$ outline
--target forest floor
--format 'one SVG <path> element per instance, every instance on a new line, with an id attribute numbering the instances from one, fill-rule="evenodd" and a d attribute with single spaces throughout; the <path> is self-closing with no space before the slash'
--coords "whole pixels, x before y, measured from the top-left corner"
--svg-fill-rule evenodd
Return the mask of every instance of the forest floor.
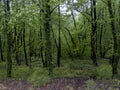
<path id="1" fill-rule="evenodd" d="M 108 62 L 108 60 L 98 60 L 99 64 L 99 66 L 98 67 L 94 67 L 90 61 L 91 60 L 81 60 L 69 61 L 69 59 L 67 60 L 63 60 L 61 68 L 55 67 L 53 71 L 53 76 L 49 76 L 48 74 L 48 70 L 46 68 L 42 68 L 42 66 L 39 66 L 39 68 L 35 62 L 32 67 L 34 67 L 35 68 L 30 68 L 26 66 L 17 66 L 13 65 L 13 69 L 12 78 L 10 79 L 9 80 L 6 76 L 6 64 L 4 63 L 0 63 L 0 90 L 120 90 L 120 74 L 118 75 L 116 79 L 111 79 L 112 75 L 111 70 L 112 70 L 111 66 Z M 118 68 L 118 72 L 120 72 L 120 64 L 119 62 Z"/>
<path id="2" fill-rule="evenodd" d="M 118 83 L 104 82 L 104 83 L 100 81 L 102 80 L 97 80 L 88 78 L 80 77 L 75 77 L 69 78 L 65 77 L 67 78 L 59 78 L 53 79 L 47 84 L 43 86 L 33 87 L 32 84 L 31 85 L 28 81 L 24 80 L 1 80 L 0 83 L 0 90 L 120 90 L 120 86 L 118 85 L 116 84 Z"/>

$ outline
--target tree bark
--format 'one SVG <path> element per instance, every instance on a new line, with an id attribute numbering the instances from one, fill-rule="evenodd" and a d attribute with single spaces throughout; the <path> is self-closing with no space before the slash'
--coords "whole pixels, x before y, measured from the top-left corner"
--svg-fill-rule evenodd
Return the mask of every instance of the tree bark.
<path id="1" fill-rule="evenodd" d="M 57 58 L 57 66 L 60 67 L 60 63 L 61 51 L 61 39 L 60 28 L 61 30 L 60 25 L 60 0 L 59 0 L 58 11 L 58 19 L 59 17 L 58 22 L 58 45 L 57 49 L 58 47 Z"/>
<path id="2" fill-rule="evenodd" d="M 66 49 L 67 52 L 70 57 L 71 57 L 72 61 L 74 60 L 72 54 L 69 43 L 65 34 L 64 35 L 64 31 L 63 33 L 64 37 L 67 45 L 68 46 L 68 50 Z"/>
<path id="3" fill-rule="evenodd" d="M 25 58 L 25 62 L 26 66 L 29 66 L 28 61 L 27 53 L 26 49 L 26 45 L 25 36 L 26 32 L 25 31 L 25 23 L 23 23 L 23 46 Z"/>
<path id="4" fill-rule="evenodd" d="M 5 61 L 3 57 L 3 53 L 2 46 L 1 35 L 0 36 L 0 49 L 1 61 Z"/>
<path id="5" fill-rule="evenodd" d="M 44 23 L 45 37 L 45 63 L 47 64 L 49 72 L 49 75 L 51 75 L 53 71 L 52 68 L 53 70 L 52 61 L 52 47 L 51 43 L 52 45 L 51 36 L 51 19 L 50 6 L 50 0 L 46 0 L 43 2 L 45 2 L 44 6 L 45 4 L 44 11 L 44 21 L 45 19 Z"/>
<path id="6" fill-rule="evenodd" d="M 19 52 L 18 54 L 19 51 L 18 50 L 19 40 L 17 32 L 17 27 L 16 26 L 14 27 L 15 33 L 15 37 L 14 35 L 15 43 L 14 41 L 15 47 L 15 57 L 17 65 L 20 65 L 21 63 L 19 57 Z"/>
<path id="7" fill-rule="evenodd" d="M 5 20 L 6 18 L 5 22 L 5 26 L 7 41 L 6 43 L 7 47 L 7 77 L 11 78 L 12 74 L 12 65 L 11 52 L 11 35 L 10 28 L 8 24 L 8 22 L 10 18 L 10 0 L 4 0 L 5 6 L 6 6 L 5 11 Z"/>
<path id="8" fill-rule="evenodd" d="M 108 8 L 110 16 L 111 22 L 110 21 L 111 27 L 111 28 L 113 39 L 113 51 L 112 64 L 112 72 L 113 76 L 117 74 L 118 74 L 118 72 L 117 68 L 119 60 L 118 55 L 118 50 L 117 52 L 118 47 L 117 42 L 117 37 L 116 33 L 115 22 L 114 17 L 115 19 L 114 14 L 112 7 L 112 3 L 111 0 L 107 0 L 108 4 Z"/>
<path id="9" fill-rule="evenodd" d="M 97 28 L 96 15 L 96 0 L 91 0 L 91 14 L 92 22 L 92 26 L 91 39 L 91 58 L 93 61 L 93 65 L 97 66 L 98 64 L 96 58 L 96 52 L 97 54 L 96 50 L 97 52 L 96 47 L 96 34 Z"/>

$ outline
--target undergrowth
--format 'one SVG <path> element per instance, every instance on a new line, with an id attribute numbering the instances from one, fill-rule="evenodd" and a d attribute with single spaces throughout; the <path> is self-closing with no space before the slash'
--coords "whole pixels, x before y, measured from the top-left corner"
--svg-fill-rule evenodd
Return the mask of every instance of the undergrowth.
<path id="1" fill-rule="evenodd" d="M 35 86 L 46 85 L 44 84 L 49 83 L 52 78 L 74 77 L 81 77 L 79 76 L 86 77 L 90 77 L 99 79 L 103 79 L 103 80 L 107 79 L 111 79 L 112 75 L 111 71 L 112 69 L 110 65 L 105 61 L 105 62 L 100 60 L 100 65 L 98 67 L 94 67 L 91 62 L 90 60 L 73 60 L 75 61 L 67 60 L 62 60 L 61 65 L 61 67 L 60 68 L 56 67 L 54 68 L 52 77 L 48 75 L 48 70 L 46 68 L 40 67 L 34 67 L 30 68 L 26 66 L 13 66 L 12 71 L 12 79 L 21 79 L 19 80 L 23 79 L 27 80 Z M 6 79 L 6 64 L 3 62 L 1 62 L 0 65 L 0 79 Z"/>

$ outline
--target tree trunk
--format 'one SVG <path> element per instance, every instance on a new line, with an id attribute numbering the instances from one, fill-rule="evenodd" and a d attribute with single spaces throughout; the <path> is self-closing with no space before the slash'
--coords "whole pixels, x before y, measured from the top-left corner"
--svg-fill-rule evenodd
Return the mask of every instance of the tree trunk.
<path id="1" fill-rule="evenodd" d="M 58 18 L 59 16 L 58 25 L 58 45 L 57 49 L 58 47 L 57 58 L 57 66 L 60 67 L 60 63 L 61 51 L 61 42 L 60 29 L 60 0 L 59 0 L 58 11 Z"/>
<path id="2" fill-rule="evenodd" d="M 103 56 L 103 54 L 102 42 L 103 30 L 103 25 L 100 25 L 100 37 L 99 44 L 100 56 L 101 58 L 105 58 Z"/>
<path id="3" fill-rule="evenodd" d="M 47 64 L 49 72 L 49 75 L 51 75 L 53 71 L 52 70 L 53 66 L 52 68 L 52 48 L 51 43 L 52 45 L 51 38 L 51 22 L 50 24 L 51 20 L 50 5 L 50 0 L 46 0 L 43 2 L 45 2 L 44 6 L 45 5 L 44 9 L 45 7 L 44 12 L 44 21 L 45 19 L 44 23 L 45 37 L 45 63 Z"/>
<path id="4" fill-rule="evenodd" d="M 15 57 L 17 65 L 20 65 L 21 63 L 19 58 L 18 51 L 19 40 L 17 32 L 17 27 L 15 25 L 14 30 L 15 28 L 15 33 L 14 37 L 15 41 L 14 44 L 15 42 Z"/>
<path id="5" fill-rule="evenodd" d="M 67 52 L 70 57 L 71 57 L 72 61 L 74 60 L 72 54 L 69 43 L 68 42 L 66 35 L 63 33 L 64 37 L 68 47 L 68 50 L 66 49 Z"/>
<path id="6" fill-rule="evenodd" d="M 31 62 L 32 60 L 31 61 L 32 51 L 32 43 L 31 38 L 32 36 L 31 31 L 33 30 L 30 30 L 29 35 L 29 65 L 31 69 Z"/>
<path id="7" fill-rule="evenodd" d="M 51 27 L 52 34 L 54 41 L 56 48 L 58 48 L 57 42 L 55 36 L 55 34 L 52 28 Z"/>
<path id="8" fill-rule="evenodd" d="M 69 35 L 71 40 L 74 47 L 76 47 L 76 43 L 75 42 L 69 29 L 65 27 L 65 28 Z"/>
<path id="9" fill-rule="evenodd" d="M 8 22 L 10 18 L 10 0 L 5 0 L 7 1 L 4 0 L 5 5 L 6 7 L 5 12 L 5 16 L 6 22 L 5 20 L 5 25 L 6 29 L 5 27 L 6 31 L 7 43 L 6 42 L 7 48 L 7 77 L 11 78 L 12 74 L 12 65 L 11 52 L 11 35 L 10 28 L 8 24 Z"/>
<path id="10" fill-rule="evenodd" d="M 71 0 L 71 6 L 72 4 L 71 12 L 72 18 L 74 22 L 75 31 L 76 29 L 77 31 L 77 26 L 74 14 L 73 8 L 74 0 Z"/>
<path id="11" fill-rule="evenodd" d="M 96 54 L 96 34 L 97 28 L 96 15 L 96 0 L 91 0 L 91 14 L 92 22 L 92 26 L 91 39 L 91 58 L 93 61 L 93 65 L 97 66 L 98 64 L 97 65 Z"/>
<path id="12" fill-rule="evenodd" d="M 25 62 L 26 66 L 30 65 L 28 63 L 28 59 L 26 50 L 26 46 L 25 35 L 26 34 L 25 29 L 25 23 L 23 23 L 23 46 L 25 58 Z"/>
<path id="13" fill-rule="evenodd" d="M 1 61 L 5 61 L 3 57 L 3 53 L 2 46 L 1 35 L 0 36 L 0 49 Z"/>
<path id="14" fill-rule="evenodd" d="M 115 22 L 114 17 L 115 19 L 112 7 L 112 3 L 111 0 L 108 0 L 108 8 L 110 16 L 111 22 L 110 23 L 111 25 L 111 29 L 113 37 L 113 51 L 112 64 L 112 72 L 113 76 L 117 74 L 118 74 L 118 72 L 117 68 L 119 60 L 118 55 L 118 53 L 117 48 L 118 50 L 117 41 L 117 37 L 116 33 Z"/>

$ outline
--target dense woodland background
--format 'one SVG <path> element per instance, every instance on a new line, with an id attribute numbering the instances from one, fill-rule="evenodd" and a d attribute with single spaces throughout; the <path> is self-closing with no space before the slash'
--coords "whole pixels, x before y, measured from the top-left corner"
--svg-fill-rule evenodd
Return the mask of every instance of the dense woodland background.
<path id="1" fill-rule="evenodd" d="M 106 78 L 119 77 L 119 73 L 120 69 L 119 69 L 120 45 L 120 0 L 0 0 L 0 79 L 8 78 L 25 79 L 29 76 L 29 80 L 34 82 L 37 80 L 45 78 L 45 76 L 48 81 L 52 77 L 59 77 L 80 76 Z"/>

